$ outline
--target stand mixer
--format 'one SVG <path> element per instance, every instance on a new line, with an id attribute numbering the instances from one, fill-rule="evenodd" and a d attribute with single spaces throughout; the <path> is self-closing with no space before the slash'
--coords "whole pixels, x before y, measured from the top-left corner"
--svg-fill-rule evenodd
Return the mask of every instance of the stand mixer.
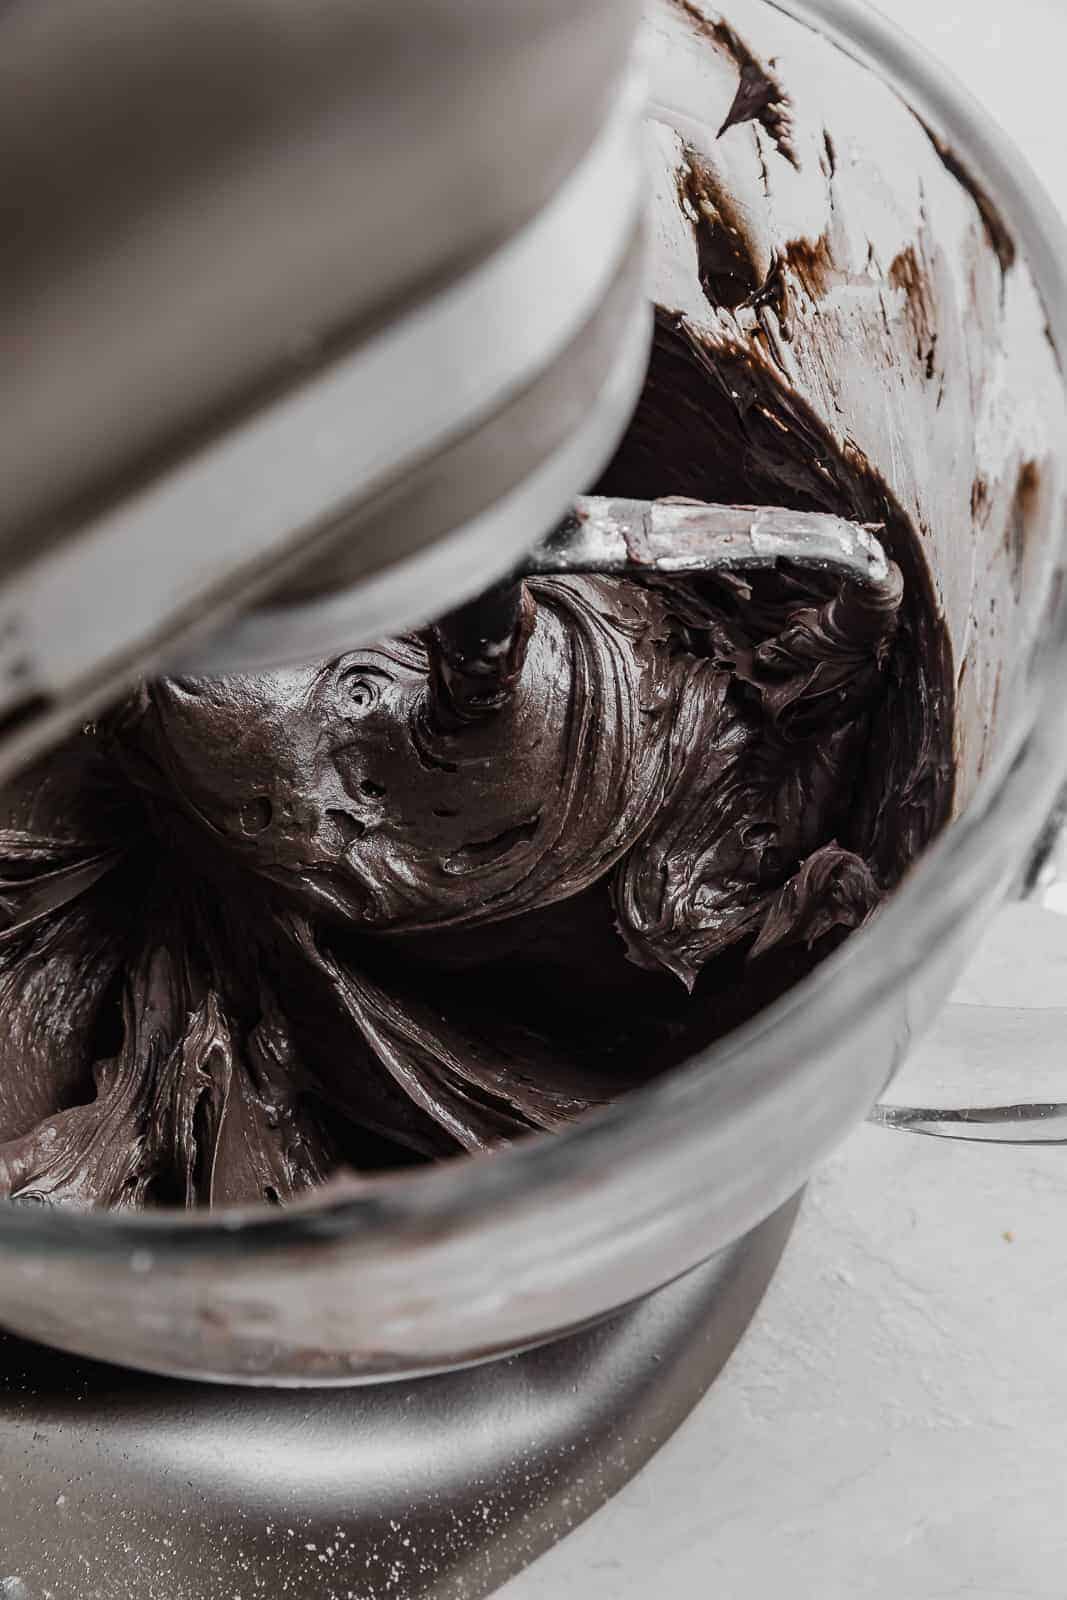
<path id="1" fill-rule="evenodd" d="M 634 51 L 637 8 L 603 0 L 504 7 L 422 0 L 407 6 L 157 4 L 132 13 L 120 0 L 81 15 L 51 2 L 3 12 L 0 136 L 15 213 L 12 363 L 6 370 L 0 605 L 0 772 L 9 772 L 147 671 L 243 671 L 320 656 L 441 618 L 462 670 L 477 669 L 509 627 L 498 583 L 523 570 L 622 570 L 674 559 L 712 561 L 711 529 L 725 565 L 810 554 L 864 578 L 881 570 L 872 530 L 796 512 L 584 501 L 627 426 L 644 378 L 651 328 L 643 278 L 645 93 Z M 706 1238 L 698 1200 L 678 1211 L 684 1242 L 661 1255 L 662 1167 L 631 1186 L 641 1217 L 615 1216 L 611 1290 L 596 1308 L 562 1294 L 553 1326 L 516 1332 L 554 1298 L 551 1263 L 494 1314 L 479 1349 L 410 1360 L 412 1373 L 500 1355 L 490 1366 L 307 1396 L 176 1383 L 56 1356 L 44 1344 L 81 1348 L 47 1306 L 47 1257 L 13 1243 L 4 1321 L 43 1343 L 3 1342 L 0 1594 L 227 1595 L 247 1591 L 446 1597 L 484 1594 L 600 1504 L 656 1450 L 720 1370 L 772 1275 L 812 1159 L 874 1100 L 887 1072 L 872 1061 L 831 1119 L 813 1079 L 797 1123 L 808 1141 L 754 1205 L 722 1162 L 730 1204 Z M 155 1239 L 117 1242 L 130 1283 L 150 1279 Z M 396 1374 L 392 1351 L 382 1374 L 324 1361 L 313 1383 Z M 743 60 L 723 103 L 701 112 L 717 126 L 747 83 Z M 688 141 L 694 115 L 671 104 L 656 117 Z M 106 1356 L 147 1365 L 116 1324 Z M 706 51 L 698 7 L 660 7 L 686 23 Z M 257 1369 L 241 1355 L 244 1382 L 310 1381 Z M 598 1242 L 583 1226 L 575 1179 L 574 1230 L 592 1261 Z M 171 1353 L 159 1364 L 175 1372 L 210 1365 Z M 158 1304 L 160 1330 L 184 1294 Z"/>
<path id="2" fill-rule="evenodd" d="M 237 671 L 321 655 L 425 621 L 512 570 L 604 466 L 628 421 L 643 378 L 651 327 L 643 282 L 642 82 L 632 63 L 636 5 L 539 3 L 516 12 L 422 0 L 406 7 L 155 6 L 9 8 L 3 19 L 5 187 L 23 224 L 11 241 L 15 297 L 5 297 L 15 360 L 5 365 L 0 769 L 8 773 L 143 672 L 160 666 Z M 137 1574 L 138 1594 L 229 1594 L 252 1569 L 338 1584 L 351 1559 L 375 1593 L 476 1594 L 557 1537 L 568 1485 L 573 1523 L 627 1478 L 685 1414 L 727 1355 L 772 1271 L 796 1208 L 790 1205 L 741 1250 L 613 1324 L 508 1361 L 492 1377 L 458 1374 L 300 1404 L 331 1460 L 329 1486 L 316 1466 L 284 1467 L 293 1410 L 283 1397 L 220 1394 L 56 1359 L 10 1339 L 2 1341 L 5 1498 L 0 1566 L 4 1593 L 117 1592 Z M 238 1473 L 223 1495 L 237 1547 L 168 1496 L 174 1428 L 154 1409 L 178 1407 L 221 1460 L 278 1449 L 278 1472 L 266 1498 Z M 584 1443 L 579 1471 L 565 1397 L 582 1388 Z M 103 1450 L 110 1487 L 86 1485 L 79 1457 Z M 634 1440 L 608 1449 L 626 1388 Z M 23 1450 L 24 1429 L 49 1415 L 52 1446 Z M 161 1479 L 130 1522 L 134 1481 L 147 1475 Z M 88 1508 L 108 1494 L 122 1503 L 100 1523 Z M 503 1441 L 522 1439 L 522 1474 Z M 396 1529 L 417 1533 L 418 1562 Z"/>

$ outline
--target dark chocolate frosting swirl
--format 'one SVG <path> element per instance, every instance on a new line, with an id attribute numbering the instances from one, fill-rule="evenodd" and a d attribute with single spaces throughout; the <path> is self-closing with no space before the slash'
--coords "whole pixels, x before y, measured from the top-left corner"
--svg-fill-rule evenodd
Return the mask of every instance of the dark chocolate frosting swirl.
<path id="1" fill-rule="evenodd" d="M 531 582 L 523 607 L 532 614 L 521 672 L 483 717 L 440 717 L 433 640 L 402 639 L 303 669 L 240 679 L 154 682 L 55 759 L 73 783 L 48 835 L 34 832 L 43 795 L 57 796 L 52 762 L 22 783 L 22 825 L 1 835 L 8 875 L 0 973 L 10 1024 L 0 1063 L 0 1191 L 24 1201 L 125 1206 L 286 1202 L 343 1164 L 362 1168 L 483 1148 L 564 1123 L 656 1069 L 664 1047 L 686 1032 L 689 989 L 733 945 L 765 965 L 783 947 L 808 953 L 869 915 L 885 887 L 863 857 L 838 841 L 896 628 L 901 588 L 897 571 L 877 595 L 843 591 L 812 574 L 765 575 L 752 582 L 651 582 L 571 577 Z"/>

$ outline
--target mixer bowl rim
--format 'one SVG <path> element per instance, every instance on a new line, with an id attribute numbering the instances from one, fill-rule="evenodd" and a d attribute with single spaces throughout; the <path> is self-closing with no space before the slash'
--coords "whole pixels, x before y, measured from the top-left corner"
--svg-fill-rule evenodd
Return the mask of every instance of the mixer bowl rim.
<path id="1" fill-rule="evenodd" d="M 183 1213 L 74 1212 L 42 1206 L 0 1205 L 0 1249 L 113 1260 L 149 1250 L 155 1266 L 273 1253 L 318 1244 L 361 1245 L 381 1256 L 392 1244 L 460 1235 L 503 1207 L 537 1208 L 551 1188 L 571 1189 L 617 1159 L 634 1163 L 636 1144 L 649 1153 L 700 1142 L 726 1067 L 749 1056 L 788 1019 L 788 1064 L 772 1050 L 763 1062 L 751 1060 L 747 1086 L 753 1099 L 773 1094 L 785 1075 L 801 1073 L 836 1028 L 844 1035 L 925 962 L 990 853 L 1001 859 L 1004 881 L 1021 862 L 1055 803 L 1067 757 L 1061 674 L 1067 674 L 1067 604 L 1062 604 L 1041 640 L 1041 657 L 1033 663 L 1033 720 L 1015 729 L 997 761 L 981 775 L 970 803 L 928 848 L 874 919 L 786 994 L 723 1039 L 660 1079 L 558 1133 L 535 1136 L 505 1149 L 358 1183 L 342 1177 L 283 1214 L 265 1207 Z M 1067 228 L 1028 163 L 955 76 L 864 0 L 762 0 L 765 5 L 813 28 L 884 80 L 979 174 L 1017 242 L 1044 304 L 1053 348 L 1067 352 Z M 1059 566 L 1067 565 L 1067 532 Z"/>

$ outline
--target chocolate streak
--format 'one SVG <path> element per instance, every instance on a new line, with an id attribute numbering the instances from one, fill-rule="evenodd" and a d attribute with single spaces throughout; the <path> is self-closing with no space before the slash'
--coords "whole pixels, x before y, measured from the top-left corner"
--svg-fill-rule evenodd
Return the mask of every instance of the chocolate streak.
<path id="1" fill-rule="evenodd" d="M 721 138 L 729 129 L 747 122 L 757 122 L 771 139 L 781 155 L 795 168 L 798 164 L 792 138 L 789 98 L 769 65 L 762 62 L 734 28 L 722 19 L 712 21 L 690 0 L 673 0 L 677 7 L 695 28 L 729 56 L 737 67 L 739 78 L 734 99 L 718 131 L 717 137 Z"/>

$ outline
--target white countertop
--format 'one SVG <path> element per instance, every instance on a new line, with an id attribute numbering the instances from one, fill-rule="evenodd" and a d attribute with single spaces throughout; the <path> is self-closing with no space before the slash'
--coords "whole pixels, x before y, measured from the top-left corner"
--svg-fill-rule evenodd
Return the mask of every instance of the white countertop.
<path id="1" fill-rule="evenodd" d="M 500 1592 L 500 1600 L 692 1600 L 1064 1600 L 1067 1595 L 1067 1150 L 959 1146 L 864 1127 L 814 1179 L 787 1255 L 748 1335 L 705 1401 L 647 1468 L 607 1507 Z M 950 64 L 1017 141 L 1063 210 L 1067 213 L 1067 142 L 1064 137 L 1067 0 L 882 0 L 882 8 Z M 1017 909 L 995 932 L 957 998 L 1050 1007 L 1067 1003 L 1067 918 Z M 1039 1011 L 1012 1034 L 1014 1048 L 1059 1068 L 1059 1019 Z"/>

